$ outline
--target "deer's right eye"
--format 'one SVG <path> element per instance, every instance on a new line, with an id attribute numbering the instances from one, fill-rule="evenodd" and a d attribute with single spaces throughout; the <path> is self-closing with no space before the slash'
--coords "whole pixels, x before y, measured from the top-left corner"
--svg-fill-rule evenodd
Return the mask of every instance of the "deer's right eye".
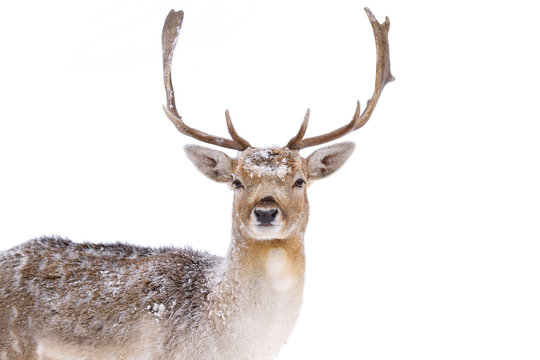
<path id="1" fill-rule="evenodd" d="M 235 189 L 239 189 L 244 187 L 240 181 L 238 180 L 234 180 L 232 184 Z"/>

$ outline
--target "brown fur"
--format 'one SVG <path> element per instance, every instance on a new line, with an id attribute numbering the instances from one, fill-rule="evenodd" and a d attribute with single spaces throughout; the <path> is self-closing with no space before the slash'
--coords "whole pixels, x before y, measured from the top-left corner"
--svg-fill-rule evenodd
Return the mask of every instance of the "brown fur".
<path id="1" fill-rule="evenodd" d="M 242 186 L 234 189 L 232 241 L 227 255 L 224 259 L 204 252 L 187 249 L 138 247 L 120 243 L 112 244 L 75 243 L 61 238 L 43 238 L 27 242 L 0 254 L 0 359 L 272 359 L 286 341 L 294 326 L 302 301 L 305 264 L 303 237 L 307 225 L 309 208 L 305 186 L 297 186 L 297 179 L 313 180 L 318 168 L 323 166 L 331 172 L 340 167 L 353 149 L 351 144 L 340 144 L 320 150 L 331 157 L 314 156 L 331 160 L 306 161 L 295 151 L 284 148 L 246 149 L 235 160 L 216 150 L 193 146 L 186 148 L 189 157 L 203 174 L 220 182 L 242 181 Z M 279 213 L 272 226 L 260 226 L 254 216 L 254 208 L 278 208 Z"/>
<path id="2" fill-rule="evenodd" d="M 66 345 L 73 343 L 79 346 L 87 346 L 95 349 L 121 347 L 141 337 L 141 328 L 132 325 L 144 321 L 158 319 L 160 325 L 174 329 L 176 323 L 189 317 L 197 307 L 207 306 L 208 288 L 208 272 L 221 260 L 208 254 L 187 249 L 179 250 L 169 248 L 155 249 L 136 247 L 124 244 L 78 244 L 58 238 L 44 238 L 25 243 L 2 254 L 0 272 L 2 283 L 0 293 L 0 353 L 7 350 L 9 360 L 17 358 L 14 343 L 18 344 L 23 359 L 31 358 L 39 339 L 46 339 Z M 172 345 L 179 331 L 166 331 L 167 336 L 161 340 L 163 346 Z M 159 321 L 157 314 L 160 303 L 166 308 L 162 315 L 168 321 Z M 184 331 L 189 331 L 189 326 L 199 325 L 187 323 Z M 155 303 L 158 308 L 154 311 Z"/>

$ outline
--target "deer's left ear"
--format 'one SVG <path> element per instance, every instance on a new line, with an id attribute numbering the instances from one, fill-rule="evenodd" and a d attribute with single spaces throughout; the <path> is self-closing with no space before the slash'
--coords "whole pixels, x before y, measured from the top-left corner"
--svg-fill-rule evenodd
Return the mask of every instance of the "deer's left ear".
<path id="1" fill-rule="evenodd" d="M 232 175 L 235 170 L 235 160 L 231 159 L 228 155 L 223 152 L 200 146 L 194 145 L 186 145 L 184 149 L 187 156 L 199 171 L 211 179 L 218 182 L 232 182 Z"/>
<path id="2" fill-rule="evenodd" d="M 353 152 L 355 147 L 354 143 L 350 142 L 343 142 L 316 150 L 306 159 L 309 180 L 314 180 L 321 179 L 333 173 L 343 165 Z"/>

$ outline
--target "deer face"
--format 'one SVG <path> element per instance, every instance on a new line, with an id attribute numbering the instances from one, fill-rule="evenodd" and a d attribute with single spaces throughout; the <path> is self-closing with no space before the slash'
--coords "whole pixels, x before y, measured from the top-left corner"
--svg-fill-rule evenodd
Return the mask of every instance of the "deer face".
<path id="1" fill-rule="evenodd" d="M 242 233 L 243 237 L 257 240 L 284 239 L 300 235 L 307 225 L 308 207 L 306 188 L 312 181 L 328 176 L 340 167 L 352 153 L 355 146 L 351 143 L 340 143 L 316 150 L 308 158 L 303 158 L 298 154 L 301 149 L 330 142 L 362 127 L 369 119 L 386 84 L 394 79 L 390 71 L 388 39 L 389 21 L 387 17 L 383 24 L 378 22 L 369 9 L 365 8 L 372 27 L 376 43 L 377 57 L 374 92 L 365 109 L 360 112 L 360 102 L 357 103 L 353 118 L 349 123 L 325 134 L 304 138 L 309 120 L 310 110 L 308 109 L 298 133 L 282 148 L 275 147 L 255 148 L 237 133 L 233 125 L 228 111 L 225 112 L 227 126 L 231 139 L 211 135 L 187 125 L 178 112 L 172 83 L 171 66 L 174 50 L 177 43 L 184 15 L 182 11 L 171 10 L 165 21 L 162 36 L 163 71 L 166 96 L 166 104 L 163 108 L 167 116 L 181 133 L 207 143 L 239 151 L 238 158 L 234 159 L 222 152 L 207 148 L 193 145 L 186 146 L 187 156 L 203 174 L 216 181 L 229 183 L 234 190 L 233 223 L 234 228 Z"/>
<path id="2" fill-rule="evenodd" d="M 188 145 L 185 150 L 188 157 L 203 174 L 216 181 L 229 183 L 234 192 L 233 213 L 233 223 L 244 237 L 259 240 L 286 239 L 298 232 L 304 232 L 307 224 L 309 208 L 306 191 L 307 187 L 312 181 L 328 176 L 342 166 L 354 149 L 354 143 L 340 143 L 316 151 L 306 159 L 302 158 L 297 150 L 291 150 L 287 147 L 249 148 L 240 152 L 235 160 L 222 152 L 200 146 Z"/>
<path id="3" fill-rule="evenodd" d="M 234 217 L 236 221 L 249 237 L 261 240 L 275 238 L 286 238 L 297 228 L 297 224 L 307 222 L 308 206 L 306 193 L 307 175 L 303 160 L 298 153 L 287 148 L 250 148 L 240 153 L 238 159 L 232 183 L 235 192 L 234 203 Z"/>

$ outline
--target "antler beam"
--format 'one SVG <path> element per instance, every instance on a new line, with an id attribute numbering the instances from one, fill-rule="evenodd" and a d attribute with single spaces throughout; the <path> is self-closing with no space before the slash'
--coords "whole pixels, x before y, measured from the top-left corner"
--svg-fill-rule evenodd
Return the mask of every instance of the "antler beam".
<path id="1" fill-rule="evenodd" d="M 289 149 L 297 150 L 329 142 L 360 128 L 368 121 L 376 105 L 384 87 L 387 83 L 394 80 L 390 70 L 390 62 L 388 38 L 388 34 L 390 22 L 387 16 L 384 23 L 380 24 L 369 9 L 365 7 L 365 11 L 371 23 L 373 29 L 376 45 L 377 60 L 376 67 L 375 89 L 372 97 L 367 103 L 365 110 L 360 115 L 360 102 L 358 101 L 353 119 L 347 124 L 331 132 L 321 135 L 309 138 L 303 139 L 305 133 L 307 128 L 309 116 L 309 108 L 300 129 L 297 135 L 291 139 L 287 145 Z"/>
<path id="2" fill-rule="evenodd" d="M 175 98 L 171 75 L 171 65 L 174 51 L 179 35 L 183 20 L 184 12 L 171 10 L 166 18 L 162 34 L 163 68 L 163 72 L 167 104 L 162 106 L 167 116 L 180 132 L 201 141 L 222 147 L 233 149 L 241 151 L 252 146 L 247 141 L 238 135 L 232 123 L 228 110 L 225 113 L 228 130 L 232 140 L 211 135 L 190 127 L 184 123 L 176 108 Z"/>

